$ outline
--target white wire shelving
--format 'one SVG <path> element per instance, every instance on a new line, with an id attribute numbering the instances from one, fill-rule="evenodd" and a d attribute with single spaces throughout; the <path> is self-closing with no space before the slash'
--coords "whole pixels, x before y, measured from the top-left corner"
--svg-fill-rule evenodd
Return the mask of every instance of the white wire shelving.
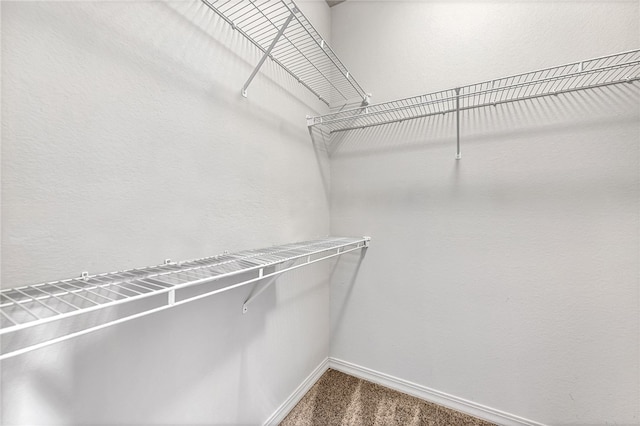
<path id="1" fill-rule="evenodd" d="M 307 121 L 308 127 L 318 127 L 330 133 L 361 129 L 441 114 L 457 113 L 458 145 L 456 158 L 460 159 L 459 138 L 459 115 L 460 111 L 491 106 L 588 89 L 623 83 L 631 83 L 640 80 L 640 49 L 638 49 L 558 66 L 519 74 L 460 87 L 342 111 L 314 117 L 308 117 Z"/>
<path id="2" fill-rule="evenodd" d="M 256 286 L 242 306 L 243 313 L 247 312 L 249 304 L 282 273 L 368 247 L 370 237 L 328 237 L 321 239 L 254 250 L 250 250 L 176 263 L 167 261 L 161 265 L 123 271 L 94 275 L 83 273 L 82 277 L 7 289 L 0 291 L 0 336 L 2 340 L 2 350 L 0 360 L 12 357 L 98 330 L 252 283 L 260 282 L 261 286 Z M 67 319 L 93 313 L 108 313 L 108 320 L 96 321 L 93 314 L 89 320 L 76 321 L 73 328 L 65 328 L 62 334 L 54 335 L 42 332 L 41 327 Z M 28 338 L 11 339 L 19 332 L 31 333 L 38 341 Z M 129 309 L 121 309 L 114 314 L 113 308 L 127 303 Z M 205 285 L 225 279 L 222 283 L 214 288 Z M 153 299 L 155 303 L 130 303 Z M 11 340 L 20 340 L 17 344 Z"/>
<path id="3" fill-rule="evenodd" d="M 243 96 L 247 97 L 247 88 L 266 59 L 270 58 L 301 84 L 328 106 L 339 104 L 343 105 L 358 100 L 364 103 L 368 103 L 368 95 L 350 73 L 334 52 L 292 0 L 252 0 L 248 1 L 228 0 L 200 0 L 237 31 L 245 37 L 264 54 L 242 89 Z"/>

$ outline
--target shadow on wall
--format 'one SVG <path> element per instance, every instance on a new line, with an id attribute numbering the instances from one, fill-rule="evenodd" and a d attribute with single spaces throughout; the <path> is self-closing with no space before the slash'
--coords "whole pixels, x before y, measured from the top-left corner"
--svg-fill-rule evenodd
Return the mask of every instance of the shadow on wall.
<path id="1" fill-rule="evenodd" d="M 319 171 L 321 177 L 325 196 L 327 203 L 330 203 L 331 194 L 330 193 L 331 188 L 330 175 L 330 165 L 328 161 L 328 156 L 330 152 L 329 137 L 322 129 L 314 127 L 308 127 L 309 134 L 312 142 Z"/>
<path id="2" fill-rule="evenodd" d="M 328 285 L 327 265 L 317 264 L 283 274 L 253 301 L 247 313 L 242 314 L 242 306 L 253 286 L 260 288 L 266 280 L 129 321 L 3 361 L 3 385 L 10 385 L 13 392 L 3 397 L 3 422 L 42 423 L 43 419 L 71 424 L 110 423 L 168 423 L 226 421 L 219 415 L 223 410 L 229 422 L 253 422 L 246 409 L 246 404 L 269 407 L 273 396 L 271 392 L 261 392 L 253 374 L 268 368 L 269 356 L 262 347 L 267 334 L 278 352 L 278 343 L 285 345 L 290 336 L 303 332 L 304 325 L 295 321 L 279 322 L 280 315 L 270 315 L 275 309 L 293 312 L 284 316 L 290 319 L 308 311 L 304 301 L 316 300 Z M 33 328 L 9 341 L 3 339 L 3 347 L 21 347 L 51 338 L 68 334 L 166 304 L 166 295 L 160 295 Z M 255 274 L 246 274 L 238 278 L 225 279 L 184 289 L 176 294 L 176 302 L 228 286 L 241 280 L 254 278 Z M 29 412 L 20 412 L 24 407 L 29 407 Z"/>
<path id="3" fill-rule="evenodd" d="M 219 382 L 229 383 L 228 375 L 241 374 L 246 369 L 243 342 L 251 343 L 264 332 L 266 312 L 275 307 L 275 297 L 265 292 L 260 303 L 254 303 L 255 316 L 242 316 L 242 303 L 249 291 L 248 287 L 209 297 L 106 328 L 95 332 L 3 361 L 3 382 L 16 390 L 13 397 L 4 396 L 3 421 L 40 422 L 45 418 L 70 424 L 111 423 L 140 423 L 176 421 L 181 418 L 206 421 L 216 417 L 210 406 L 198 406 L 198 400 L 189 401 L 188 394 L 209 387 L 204 393 L 213 398 L 228 394 L 231 389 L 216 389 L 214 377 L 225 377 Z M 40 327 L 37 333 L 29 329 L 29 341 L 36 336 L 40 339 L 67 334 L 165 304 L 166 295 L 121 305 Z M 229 285 L 228 279 L 189 289 L 187 297 Z M 13 398 L 30 408 L 31 413 L 20 412 L 22 404 L 6 403 Z M 227 402 L 234 404 L 239 402 L 230 394 Z M 35 412 L 32 407 L 41 407 L 40 412 Z"/>
<path id="4" fill-rule="evenodd" d="M 258 392 L 261 400 L 256 399 L 256 389 L 264 383 L 255 379 L 261 374 L 255 369 L 256 361 L 265 369 L 269 369 L 270 354 L 282 353 L 283 347 L 295 353 L 297 344 L 302 341 L 302 335 L 308 335 L 311 329 L 315 334 L 318 328 L 310 328 L 304 321 L 292 320 L 302 318 L 306 315 L 313 319 L 314 325 L 322 324 L 321 318 L 327 316 L 324 307 L 310 301 L 328 298 L 328 264 L 321 262 L 284 273 L 249 305 L 248 311 L 242 318 L 249 317 L 261 324 L 268 322 L 269 329 L 278 331 L 278 335 L 270 340 L 266 347 L 259 349 L 253 346 L 255 342 L 247 341 L 242 352 L 242 362 L 239 370 L 240 382 L 245 385 L 238 388 L 237 401 L 243 402 L 238 405 L 237 419 L 243 419 L 247 422 L 251 420 L 243 416 L 246 407 L 259 405 L 271 407 L 274 402 L 281 403 L 281 401 L 273 401 L 273 391 Z M 309 365 L 315 366 L 320 360 L 295 358 L 287 367 L 296 369 L 295 364 L 303 366 L 300 370 L 307 371 Z M 318 346 L 323 345 L 323 336 L 315 335 Z M 278 310 L 279 315 L 268 315 L 273 310 Z M 258 286 L 264 285 L 261 281 Z"/>
<path id="5" fill-rule="evenodd" d="M 498 141 L 507 142 L 513 138 L 531 133 L 546 134 L 572 131 L 578 128 L 594 128 L 604 124 L 627 123 L 637 119 L 640 94 L 640 84 L 636 82 L 603 87 L 505 104 L 492 107 L 478 108 L 461 112 L 461 145 L 463 153 L 465 146 Z M 336 157 L 356 157 L 380 155 L 395 151 L 419 151 L 450 146 L 454 157 L 456 140 L 455 127 L 455 114 L 448 113 L 408 121 L 341 132 L 334 132 L 330 135 L 329 152 Z M 629 115 L 616 115 L 610 111 L 623 110 L 629 111 Z"/>
<path id="6" fill-rule="evenodd" d="M 130 234 L 133 247 L 142 247 L 147 238 L 162 239 L 163 257 L 196 257 L 198 252 L 188 247 L 199 246 L 204 253 L 229 247 L 234 240 L 227 231 L 217 248 L 197 240 L 197 235 L 179 233 L 195 226 L 182 225 L 173 232 L 170 228 L 162 237 L 146 235 L 147 223 L 133 217 L 132 211 L 151 211 L 152 203 L 173 197 L 193 204 L 211 196 L 200 189 L 189 197 L 183 196 L 178 184 L 206 178 L 219 189 L 227 182 L 217 178 L 212 160 L 224 158 L 229 151 L 235 154 L 234 161 L 243 157 L 243 147 L 236 143 L 236 136 L 250 140 L 271 139 L 278 142 L 278 160 L 283 162 L 304 150 L 305 160 L 311 154 L 304 115 L 315 108 L 306 91 L 295 82 L 277 66 L 266 63 L 263 81 L 256 80 L 261 96 L 274 91 L 274 103 L 241 98 L 240 87 L 259 56 L 257 49 L 200 2 L 156 3 L 47 2 L 15 5 L 12 16 L 16 30 L 30 29 L 36 16 L 40 37 L 30 35 L 36 40 L 23 45 L 48 48 L 47 40 L 55 40 L 51 55 L 63 64 L 60 68 L 19 82 L 60 77 L 73 66 L 88 78 L 79 82 L 71 77 L 62 88 L 51 89 L 50 109 L 63 111 L 56 120 L 42 119 L 35 130 L 44 133 L 47 127 L 65 129 L 41 144 L 51 150 L 55 162 L 76 156 L 83 158 L 83 167 L 99 166 L 84 185 L 76 185 L 69 180 L 53 192 L 74 197 L 89 191 L 107 205 L 113 196 L 115 211 L 82 223 L 65 223 L 61 215 L 51 214 L 52 222 L 64 226 L 52 226 L 40 233 L 32 230 L 41 248 L 45 239 L 56 246 L 56 238 L 63 238 L 71 246 L 81 233 L 75 230 L 102 220 L 118 222 L 118 217 L 129 217 Z M 38 271 L 39 278 L 20 279 L 22 283 L 49 280 L 53 274 L 69 275 L 79 270 L 125 269 L 135 266 L 127 263 L 109 264 L 98 255 L 106 250 L 87 250 L 86 261 L 79 267 L 68 266 L 70 272 L 37 264 L 38 257 L 26 251 L 17 243 L 11 243 L 12 258 L 21 257 L 23 267 L 11 266 L 19 262 L 9 262 L 3 277 L 26 276 L 25 270 Z M 37 135 L 21 123 L 13 125 L 16 136 L 7 146 L 29 146 L 17 138 Z M 206 212 L 197 216 L 205 221 L 235 199 L 217 203 L 208 202 Z M 167 212 L 157 215 L 160 221 L 182 215 L 180 203 L 172 203 Z M 15 220 L 17 227 L 10 227 L 12 241 L 25 240 L 20 232 L 25 221 Z M 105 226 L 104 232 L 91 239 L 96 246 L 114 239 Z M 106 161 L 92 150 L 93 145 L 102 146 L 111 157 Z M 95 212 L 102 204 L 89 201 L 80 208 Z M 268 173 L 269 161 L 252 168 L 259 173 Z M 82 114 L 74 109 L 75 103 L 91 105 Z M 89 185 L 111 189 L 108 195 L 92 189 Z M 328 174 L 321 168 L 326 194 L 328 190 Z M 170 254 L 180 250 L 197 254 L 182 256 Z M 271 150 L 271 145 L 255 143 L 260 149 Z M 21 201 L 27 206 L 32 202 L 26 195 Z M 39 161 L 47 156 L 42 151 L 35 157 Z M 82 144 L 81 139 L 90 137 L 92 143 Z M 129 93 L 129 87 L 141 89 L 133 94 Z M 17 188 L 22 184 L 17 180 L 11 185 Z M 279 83 L 291 85 L 291 92 Z M 46 227 L 43 219 L 36 227 Z M 33 114 L 18 112 L 24 118 Z M 19 177 L 18 161 L 14 174 Z M 77 139 L 66 137 L 78 134 Z"/>
<path id="7" fill-rule="evenodd" d="M 513 221 L 521 217 L 548 218 L 549 224 L 560 223 L 554 215 L 578 214 L 587 211 L 601 211 L 606 218 L 608 207 L 636 202 L 638 190 L 637 156 L 640 84 L 624 84 L 489 108 L 468 111 L 464 116 L 461 139 L 462 161 L 455 161 L 455 124 L 453 114 L 334 134 L 335 152 L 331 158 L 333 186 L 332 190 L 333 228 L 339 230 L 347 222 L 350 229 L 383 229 L 379 215 L 401 216 L 403 222 L 397 229 L 403 229 L 404 221 L 436 219 L 447 232 L 457 232 L 456 218 L 468 225 L 466 215 L 472 212 L 484 212 L 474 222 L 508 212 Z M 362 215 L 367 210 L 376 211 L 374 215 Z M 415 229 L 421 233 L 428 224 Z M 448 215 L 438 215 L 442 211 L 449 211 Z"/>
<path id="8" fill-rule="evenodd" d="M 208 57 L 223 67 L 228 66 L 228 61 L 219 59 L 215 49 L 211 49 L 212 42 L 227 55 L 236 58 L 243 66 L 233 75 L 238 87 L 237 94 L 240 95 L 240 89 L 263 55 L 256 47 L 237 31 L 233 30 L 223 19 L 201 2 L 189 3 L 162 4 L 186 21 L 191 29 L 196 28 L 209 40 L 200 39 L 189 62 L 203 62 L 203 58 Z M 315 114 L 326 110 L 326 105 L 307 90 L 282 68 L 272 61 L 266 61 L 258 74 L 258 81 L 251 84 L 268 84 L 269 97 L 288 95 L 288 99 L 297 103 L 295 108 Z M 304 115 L 292 115 L 297 125 L 304 123 Z M 272 109 L 260 109 L 270 117 Z M 191 39 L 197 41 L 198 37 L 194 33 Z M 204 70 L 209 69 L 207 64 L 202 64 Z M 206 78 L 211 78 L 211 74 L 206 74 Z"/>
<path id="9" fill-rule="evenodd" d="M 332 291 L 331 296 L 332 300 L 331 307 L 332 311 L 331 316 L 332 320 L 331 329 L 331 336 L 335 336 L 342 322 L 342 319 L 351 299 L 360 269 L 368 248 L 363 248 L 359 254 L 350 254 L 340 257 L 332 269 L 329 283 L 332 283 Z M 334 280 L 338 276 L 342 278 L 339 280 Z"/>
<path id="10" fill-rule="evenodd" d="M 194 99 L 202 98 L 238 112 L 270 127 L 276 126 L 278 131 L 304 142 L 304 113 L 320 113 L 326 107 L 278 66 L 267 61 L 253 84 L 261 85 L 260 90 L 277 104 L 278 99 L 285 99 L 293 111 L 302 111 L 297 114 L 283 114 L 271 104 L 254 102 L 243 98 L 240 93 L 240 89 L 260 58 L 259 50 L 201 2 L 180 3 L 156 3 L 151 6 L 132 3 L 112 8 L 97 7 L 93 3 L 77 4 L 68 10 L 63 6 L 43 12 L 51 14 L 48 21 L 57 35 L 72 45 L 83 43 L 81 34 L 89 34 L 93 36 L 91 53 L 112 60 L 115 66 L 129 69 L 134 64 L 142 64 L 134 69 L 134 73 L 151 73 L 187 92 L 193 93 Z M 77 14 L 82 14 L 87 27 L 83 29 L 77 28 Z M 145 14 L 146 26 L 140 27 L 140 14 Z"/>

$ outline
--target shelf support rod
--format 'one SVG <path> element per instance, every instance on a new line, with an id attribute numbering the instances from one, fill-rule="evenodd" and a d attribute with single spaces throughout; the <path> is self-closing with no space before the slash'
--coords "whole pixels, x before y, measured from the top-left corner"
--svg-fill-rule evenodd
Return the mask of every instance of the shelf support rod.
<path id="1" fill-rule="evenodd" d="M 456 160 L 461 160 L 460 137 L 460 105 L 459 100 L 460 88 L 455 88 L 456 96 L 456 156 Z"/>
<path id="2" fill-rule="evenodd" d="M 270 277 L 260 289 L 256 291 L 256 287 L 255 286 L 248 298 L 244 303 L 242 309 L 243 314 L 247 312 L 249 303 L 257 297 L 263 292 L 272 284 L 276 281 L 280 274 L 277 274 Z M 291 267 L 295 263 L 295 259 L 286 263 L 282 269 L 285 270 Z M 260 271 L 259 278 L 263 277 L 262 268 Z M 307 263 L 311 262 L 309 258 L 307 258 Z"/>
<path id="3" fill-rule="evenodd" d="M 261 67 L 265 61 L 270 55 L 273 49 L 294 17 L 295 9 L 286 20 L 273 40 L 271 44 L 262 57 L 248 79 L 244 85 L 241 92 L 243 97 L 247 98 L 247 89 L 250 84 Z"/>

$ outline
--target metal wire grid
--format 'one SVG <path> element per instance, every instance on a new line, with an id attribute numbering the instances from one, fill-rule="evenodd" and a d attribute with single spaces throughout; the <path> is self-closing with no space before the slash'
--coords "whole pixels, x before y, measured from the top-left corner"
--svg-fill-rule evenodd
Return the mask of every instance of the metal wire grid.
<path id="1" fill-rule="evenodd" d="M 495 105 L 598 87 L 640 80 L 640 49 L 626 52 L 511 76 L 461 87 L 368 106 L 316 117 L 310 120 L 311 126 L 321 126 L 331 133 L 364 128 L 457 111 L 457 101 L 459 101 L 459 110 L 464 110 Z"/>
<path id="2" fill-rule="evenodd" d="M 335 250 L 340 254 L 366 246 L 367 238 L 330 237 L 323 239 L 278 246 L 262 249 L 244 251 L 182 262 L 44 283 L 2 290 L 0 294 L 0 335 L 13 332 L 45 323 L 139 299 L 171 292 L 178 289 L 248 272 L 258 270 L 285 262 L 290 262 L 306 257 L 304 264 L 323 259 L 312 260 L 312 256 Z M 238 287 L 238 282 L 230 287 Z M 258 281 L 251 278 L 248 282 Z"/>
<path id="3" fill-rule="evenodd" d="M 253 0 L 249 1 L 229 0 L 201 0 L 211 9 L 260 50 L 265 53 L 287 19 L 293 13 L 294 17 L 270 54 L 270 58 L 328 106 L 332 103 L 357 99 L 365 99 L 366 93 L 349 72 L 344 65 L 292 0 Z"/>

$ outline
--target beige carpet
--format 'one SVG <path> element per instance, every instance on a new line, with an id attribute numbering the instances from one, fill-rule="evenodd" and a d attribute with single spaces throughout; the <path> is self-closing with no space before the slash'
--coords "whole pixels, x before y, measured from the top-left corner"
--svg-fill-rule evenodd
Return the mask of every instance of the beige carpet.
<path id="1" fill-rule="evenodd" d="M 309 391 L 282 422 L 280 426 L 302 426 L 306 425 L 323 426 L 339 425 L 344 426 L 386 426 L 390 425 L 407 426 L 443 426 L 447 425 L 462 426 L 489 426 L 493 424 L 423 400 L 329 369 Z"/>

